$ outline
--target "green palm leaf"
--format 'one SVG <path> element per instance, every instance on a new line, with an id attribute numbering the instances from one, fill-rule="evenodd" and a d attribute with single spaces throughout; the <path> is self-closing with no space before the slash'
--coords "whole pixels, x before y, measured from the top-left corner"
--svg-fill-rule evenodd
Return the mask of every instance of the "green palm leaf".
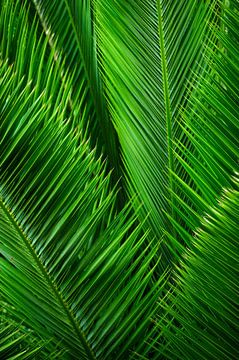
<path id="1" fill-rule="evenodd" d="M 98 72 L 97 59 L 97 53 L 93 23 L 91 4 L 91 0 L 77 1 L 70 1 L 66 0 L 56 1 L 51 1 L 32 0 L 35 10 L 38 15 L 50 46 L 54 52 L 54 59 L 61 69 L 63 61 L 65 70 L 69 72 L 72 79 L 72 90 L 70 104 L 78 119 L 76 126 L 81 122 L 80 127 L 86 131 L 90 130 L 87 134 L 90 138 L 93 145 L 99 145 L 99 154 L 103 149 L 112 170 L 114 169 L 113 176 L 117 182 L 120 176 L 120 163 L 118 142 L 116 133 L 110 120 L 104 98 L 103 89 Z"/>
<path id="2" fill-rule="evenodd" d="M 35 87 L 34 94 L 35 99 L 41 95 L 46 103 L 50 96 L 52 100 L 49 104 L 49 110 L 46 116 L 48 118 L 58 109 L 62 114 L 62 122 L 68 118 L 70 123 L 76 123 L 76 117 L 74 113 L 69 111 L 67 104 L 71 95 L 71 81 L 69 78 L 66 87 L 66 76 L 65 79 L 65 87 L 61 86 L 62 80 L 60 74 L 63 69 L 57 67 L 54 61 L 54 51 L 50 51 L 47 45 L 47 41 L 43 37 L 39 28 L 39 25 L 35 18 L 31 25 L 28 21 L 29 13 L 25 6 L 21 5 L 21 1 L 4 1 L 4 6 L 1 7 L 0 14 L 0 48 L 1 58 L 8 61 L 16 75 L 14 78 L 15 83 L 11 82 L 13 88 L 21 85 L 23 89 L 27 84 L 32 83 L 32 87 Z M 28 86 L 28 93 L 30 93 L 31 86 Z M 43 88 L 45 91 L 42 95 Z M 77 107 L 75 109 L 77 113 Z"/>
<path id="3" fill-rule="evenodd" d="M 218 204 L 212 208 L 201 224 L 201 228 L 197 231 L 196 236 L 191 238 L 192 250 L 188 250 L 181 269 L 178 269 L 178 274 L 176 279 L 177 287 L 172 295 L 167 298 L 165 303 L 160 305 L 165 306 L 165 314 L 156 320 L 157 337 L 154 330 L 149 336 L 148 343 L 137 358 L 148 359 L 200 359 L 238 359 L 239 353 L 239 343 L 238 339 L 239 325 L 239 285 L 238 281 L 239 269 L 238 227 L 239 215 L 239 193 L 238 180 L 234 178 L 234 188 L 226 191 Z"/>
<path id="4" fill-rule="evenodd" d="M 0 212 L 1 274 L 0 283 L 3 296 L 16 308 L 20 318 L 24 317 L 27 324 L 43 337 L 54 340 L 68 350 L 71 358 L 102 359 L 107 358 L 124 359 L 130 348 L 137 347 L 149 323 L 150 317 L 155 310 L 155 303 L 161 291 L 161 286 L 164 276 L 151 286 L 153 271 L 149 269 L 157 248 L 141 250 L 146 235 L 141 237 L 141 228 L 135 225 L 135 216 L 130 215 L 131 209 L 129 205 L 117 215 L 114 210 L 116 192 L 109 191 L 109 176 L 105 176 L 105 165 L 95 159 L 95 154 L 89 150 L 88 143 L 80 142 L 70 134 L 66 135 L 65 127 L 53 118 L 61 115 L 56 111 L 47 121 L 44 116 L 48 111 L 48 105 L 43 96 L 35 99 L 34 90 L 14 88 L 15 75 L 5 62 L 1 67 L 1 140 L 0 144 L 1 160 L 1 201 Z M 128 339 L 128 332 L 134 330 L 134 335 Z"/>
<path id="5" fill-rule="evenodd" d="M 34 343 L 31 338 L 32 343 L 27 341 L 30 337 L 29 334 L 21 332 L 21 329 L 13 324 L 6 320 L 2 320 L 0 323 L 1 327 L 0 328 L 0 353 L 1 359 L 34 359 L 37 353 L 39 353 L 39 347 L 37 347 L 38 343 Z"/>
<path id="6" fill-rule="evenodd" d="M 183 217 L 185 222 L 193 229 L 199 226 L 201 214 L 208 211 L 208 206 L 215 204 L 223 188 L 229 188 L 233 185 L 232 176 L 238 171 L 239 145 L 238 139 L 239 127 L 237 116 L 239 111 L 237 90 L 239 85 L 239 71 L 237 62 L 239 57 L 238 44 L 239 40 L 238 33 L 239 22 L 238 17 L 238 1 L 231 1 L 231 9 L 225 7 L 222 21 L 223 31 L 216 30 L 217 42 L 208 48 L 208 67 L 204 75 L 198 83 L 185 116 L 185 125 L 182 130 L 189 139 L 194 150 L 189 149 L 179 142 L 178 146 L 179 160 L 195 186 L 192 188 L 176 175 L 174 180 L 182 190 L 183 197 L 179 200 L 184 213 Z M 193 209 L 187 206 L 187 198 L 195 205 Z M 189 225 L 190 220 L 193 225 Z"/>
<path id="7" fill-rule="evenodd" d="M 47 343 L 41 340 L 33 331 L 12 319 L 11 314 L 12 309 L 5 303 L 1 303 L 2 307 L 0 317 L 0 356 L 2 360 L 6 359 L 10 360 L 17 359 L 41 359 L 43 360 L 47 358 L 52 360 L 61 358 L 65 356 L 57 347 L 51 346 L 50 342 Z"/>
<path id="8" fill-rule="evenodd" d="M 238 91 L 239 82 L 238 52 L 239 0 L 221 1 L 140 1 L 86 0 L 82 1 L 2 0 L 0 6 L 0 302 L 5 308 L 0 317 L 0 358 L 127 360 L 132 359 L 229 359 L 238 359 L 239 286 L 238 281 L 239 152 Z M 131 200 L 128 204 L 119 204 L 117 183 L 121 172 L 127 178 L 121 184 Z M 120 169 L 120 152 L 117 135 L 120 141 L 125 169 Z"/>
<path id="9" fill-rule="evenodd" d="M 235 190 L 226 192 L 225 197 L 220 204 L 210 215 L 205 221 L 195 243 L 195 250 L 186 261 L 185 267 L 181 272 L 181 292 L 176 302 L 175 318 L 182 324 L 183 330 L 174 328 L 173 345 L 173 349 L 170 341 L 169 349 L 174 353 L 176 352 L 178 358 L 185 359 L 190 359 L 196 356 L 200 359 L 210 358 L 211 359 L 237 359 L 239 355 L 238 348 L 238 320 L 239 316 L 238 307 L 239 302 L 238 285 L 237 281 L 238 277 L 239 258 L 238 255 L 238 219 L 239 199 L 238 184 L 235 184 Z"/>
<path id="10" fill-rule="evenodd" d="M 192 186 L 175 175 L 175 180 L 181 188 L 183 196 L 177 198 L 179 206 L 174 208 L 189 230 L 169 216 L 176 230 L 185 241 L 187 248 L 185 256 L 181 257 L 182 251 L 176 238 L 170 235 L 171 242 L 180 255 L 182 268 L 177 268 L 174 293 L 166 298 L 161 304 L 163 309 L 155 319 L 156 326 L 149 334 L 140 352 L 140 358 L 194 359 L 238 359 L 238 308 L 239 298 L 237 277 L 239 265 L 238 250 L 238 208 L 239 204 L 238 179 L 238 122 L 234 115 L 238 113 L 238 96 L 236 92 L 238 85 L 238 68 L 237 63 L 238 55 L 238 1 L 232 1 L 230 8 L 224 7 L 223 27 L 220 31 L 216 30 L 218 40 L 216 48 L 210 47 L 210 66 L 199 83 L 191 100 L 190 108 L 185 117 L 185 134 L 190 138 L 193 148 L 187 148 L 180 143 L 179 147 L 182 155 L 179 159 L 196 187 Z M 193 207 L 187 205 L 193 203 Z"/>
<path id="11" fill-rule="evenodd" d="M 184 106 L 188 96 L 187 83 L 191 78 L 192 71 L 196 72 L 201 61 L 204 32 L 211 12 L 208 6 L 202 2 L 198 5 L 195 1 L 136 1 L 132 2 L 104 0 L 105 1 L 95 1 L 96 5 L 97 30 L 99 46 L 101 50 L 101 63 L 106 83 L 108 100 L 111 114 L 117 130 L 122 148 L 125 165 L 127 170 L 126 175 L 129 183 L 130 193 L 138 193 L 144 205 L 141 214 L 142 219 L 149 213 L 148 225 L 158 237 L 162 235 L 162 227 L 172 232 L 172 228 L 165 213 L 170 213 L 174 216 L 174 206 L 170 206 L 170 200 L 174 205 L 174 197 L 175 187 L 172 173 L 175 169 L 176 159 L 174 155 L 174 140 L 181 138 L 182 132 L 179 125 L 180 121 L 179 113 L 182 106 Z"/>

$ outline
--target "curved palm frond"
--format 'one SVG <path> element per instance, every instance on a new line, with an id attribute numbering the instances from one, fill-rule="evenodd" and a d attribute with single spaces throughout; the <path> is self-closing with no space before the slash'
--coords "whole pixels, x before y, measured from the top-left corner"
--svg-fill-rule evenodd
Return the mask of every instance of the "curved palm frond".
<path id="1" fill-rule="evenodd" d="M 239 52 L 238 48 L 239 40 L 238 33 L 239 21 L 238 14 L 239 8 L 238 1 L 231 1 L 231 8 L 225 6 L 222 18 L 223 30 L 216 30 L 217 42 L 208 48 L 208 61 L 209 65 L 204 75 L 198 83 L 185 116 L 185 124 L 183 131 L 189 139 L 195 151 L 191 151 L 179 142 L 178 147 L 178 158 L 188 175 L 195 185 L 194 190 L 175 174 L 175 180 L 185 197 L 178 199 L 183 210 L 180 214 L 184 219 L 186 224 L 193 230 L 199 225 L 201 216 L 208 211 L 208 206 L 215 204 L 220 195 L 223 188 L 231 188 L 232 184 L 232 176 L 239 171 L 239 123 L 237 118 L 239 110 L 238 98 L 239 74 L 238 62 Z M 187 197 L 194 205 L 193 209 L 187 205 Z"/>
<path id="2" fill-rule="evenodd" d="M 118 133 L 123 152 L 124 161 L 126 166 L 130 192 L 139 194 L 144 206 L 141 212 L 142 219 L 149 213 L 148 225 L 158 237 L 162 235 L 162 227 L 172 231 L 172 228 L 165 213 L 174 213 L 174 207 L 170 205 L 170 200 L 174 203 L 174 181 L 172 173 L 175 169 L 174 141 L 181 137 L 179 110 L 184 105 L 188 98 L 187 83 L 191 78 L 192 70 L 196 72 L 201 61 L 203 39 L 207 23 L 211 13 L 210 7 L 203 2 L 199 4 L 194 1 L 137 1 L 131 2 L 105 0 L 96 2 L 96 15 L 98 40 L 101 53 L 101 63 L 106 84 L 108 101 L 112 117 Z"/>
<path id="3" fill-rule="evenodd" d="M 238 180 L 236 180 L 233 190 L 226 191 L 218 206 L 213 209 L 203 222 L 194 242 L 195 247 L 185 260 L 185 265 L 180 274 L 180 291 L 172 312 L 182 328 L 174 327 L 169 337 L 171 341 L 166 350 L 177 354 L 177 359 L 191 359 L 196 357 L 200 359 L 238 359 L 239 353 L 239 342 L 238 338 L 239 326 L 239 249 L 238 223 L 239 219 L 239 193 Z"/>
<path id="4" fill-rule="evenodd" d="M 79 120 L 73 125 L 82 127 L 87 133 L 87 137 L 89 137 L 93 146 L 97 145 L 98 150 L 98 154 L 104 153 L 107 158 L 111 169 L 115 169 L 112 175 L 115 181 L 119 181 L 120 175 L 120 152 L 117 135 L 109 117 L 104 98 L 104 93 L 98 71 L 97 60 L 97 51 L 96 47 L 91 4 L 91 0 L 75 1 L 63 0 L 52 1 L 32 0 L 48 42 L 54 53 L 54 58 L 59 67 L 62 68 L 62 63 L 65 70 L 69 73 L 72 78 L 72 89 L 70 101 L 70 105 Z"/>
<path id="5" fill-rule="evenodd" d="M 238 232 L 239 200 L 238 176 L 239 172 L 238 155 L 238 122 L 236 118 L 239 108 L 237 89 L 239 76 L 237 63 L 238 51 L 239 3 L 235 0 L 224 8 L 223 27 L 217 34 L 218 41 L 216 50 L 210 56 L 210 70 L 201 81 L 191 100 L 191 107 L 186 115 L 186 124 L 184 130 L 194 146 L 193 152 L 179 144 L 182 156 L 178 158 L 196 186 L 196 190 L 175 175 L 175 180 L 181 188 L 184 195 L 182 199 L 178 198 L 181 208 L 174 208 L 191 231 L 188 231 L 169 216 L 175 228 L 185 240 L 187 244 L 186 256 L 181 259 L 182 268 L 178 268 L 174 289 L 175 293 L 168 296 L 161 304 L 164 309 L 155 319 L 156 325 L 149 334 L 137 358 L 162 359 L 238 359 L 239 311 L 238 273 L 239 265 Z M 171 236 L 171 243 L 175 243 L 175 250 L 179 245 L 177 240 Z M 188 197 L 195 208 L 190 207 L 185 201 Z"/>
<path id="6" fill-rule="evenodd" d="M 17 310 L 19 316 L 24 318 L 27 324 L 43 337 L 63 343 L 72 358 L 103 359 L 110 357 L 123 360 L 130 349 L 136 347 L 150 322 L 150 318 L 155 310 L 155 303 L 162 289 L 165 274 L 152 285 L 151 281 L 154 270 L 150 266 L 158 247 L 141 249 L 145 236 L 141 237 L 141 228 L 135 225 L 135 215 L 130 215 L 131 209 L 129 205 L 120 213 L 115 215 L 114 204 L 117 192 L 109 190 L 109 176 L 105 176 L 105 164 L 95 158 L 95 153 L 90 151 L 88 143 L 80 142 L 66 131 L 62 123 L 53 119 L 61 115 L 57 111 L 48 119 L 44 118 L 49 109 L 43 95 L 35 100 L 34 89 L 13 88 L 16 75 L 5 62 L 1 67 L 1 88 L 0 93 L 1 115 L 1 198 L 0 213 L 1 273 L 0 284 L 3 295 Z M 128 333 L 134 330 L 134 335 L 129 338 Z M 127 235 L 131 227 L 135 228 Z"/>
<path id="7" fill-rule="evenodd" d="M 239 261 L 238 240 L 239 194 L 239 124 L 238 120 L 239 52 L 239 0 L 221 1 L 180 1 L 167 0 L 141 1 L 85 0 L 81 1 L 59 0 L 1 0 L 0 5 L 0 295 L 8 305 L 6 314 L 0 316 L 0 358 L 127 360 L 132 359 L 229 360 L 238 358 L 239 289 L 238 276 Z M 107 112 L 107 105 L 122 147 L 129 196 L 136 195 L 122 210 L 117 210 L 118 186 L 113 187 L 108 169 L 114 167 L 115 181 L 119 178 L 120 166 L 117 138 Z M 109 158 L 110 166 L 98 155 L 103 147 Z M 97 61 L 98 56 L 104 85 L 100 79 Z"/>
<path id="8" fill-rule="evenodd" d="M 164 317 L 158 317 L 155 327 L 159 333 L 155 336 L 155 328 L 148 338 L 148 343 L 135 358 L 146 359 L 180 359 L 184 360 L 199 359 L 229 359 L 227 360 L 238 359 L 239 353 L 239 342 L 238 338 L 239 328 L 239 245 L 238 227 L 239 217 L 239 184 L 238 179 L 234 178 L 234 188 L 225 192 L 217 205 L 211 209 L 202 222 L 201 227 L 197 232 L 195 237 L 191 236 L 192 250 L 188 250 L 183 262 L 183 267 L 179 269 L 176 281 L 177 286 L 173 294 L 168 297 L 163 305 L 165 309 Z"/>

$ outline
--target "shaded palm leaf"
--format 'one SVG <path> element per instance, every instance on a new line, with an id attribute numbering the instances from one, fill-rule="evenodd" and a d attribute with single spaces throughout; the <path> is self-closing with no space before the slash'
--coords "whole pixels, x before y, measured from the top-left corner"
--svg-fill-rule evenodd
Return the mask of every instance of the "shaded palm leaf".
<path id="1" fill-rule="evenodd" d="M 14 324 L 11 324 L 8 320 L 0 321 L 0 353 L 1 359 L 35 359 L 37 354 L 39 355 L 40 349 L 38 342 L 34 343 L 29 333 L 24 333 L 20 327 L 18 327 Z"/>

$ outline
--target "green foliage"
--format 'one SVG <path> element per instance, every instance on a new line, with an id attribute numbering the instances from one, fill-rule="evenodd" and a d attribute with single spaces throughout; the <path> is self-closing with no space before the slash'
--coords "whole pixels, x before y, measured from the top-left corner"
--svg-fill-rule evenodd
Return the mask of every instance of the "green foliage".
<path id="1" fill-rule="evenodd" d="M 239 359 L 239 342 L 238 338 L 239 328 L 239 299 L 238 295 L 239 283 L 239 271 L 238 267 L 239 261 L 238 243 L 239 239 L 238 225 L 239 221 L 239 193 L 238 182 L 235 181 L 234 190 L 226 191 L 218 205 L 212 209 L 202 223 L 201 228 L 196 234 L 193 251 L 187 254 L 184 267 L 180 272 L 179 282 L 180 286 L 171 311 L 174 317 L 180 324 L 169 329 L 170 342 L 167 347 L 166 352 L 172 352 L 172 358 L 189 359 L 193 358 L 202 359 Z"/>
<path id="2" fill-rule="evenodd" d="M 239 153 L 238 91 L 239 81 L 239 0 L 221 1 L 174 0 L 140 1 L 88 0 L 80 1 L 2 0 L 0 14 L 0 277 L 1 303 L 0 326 L 0 359 L 81 359 L 118 360 L 137 359 L 213 359 L 238 359 L 239 309 L 238 275 L 239 263 L 238 233 L 239 211 L 238 163 Z"/>
<path id="3" fill-rule="evenodd" d="M 71 109 L 76 115 L 79 120 L 72 125 L 77 127 L 80 118 L 80 127 L 85 131 L 90 138 L 93 145 L 99 144 L 99 153 L 103 151 L 110 165 L 114 170 L 113 176 L 117 182 L 120 175 L 120 159 L 118 149 L 117 135 L 109 118 L 107 108 L 105 102 L 103 88 L 100 80 L 97 62 L 97 53 L 96 42 L 91 5 L 91 0 L 74 1 L 64 0 L 51 1 L 33 0 L 32 2 L 38 15 L 49 44 L 54 51 L 54 58 L 56 63 L 60 68 L 63 64 L 64 69 L 69 72 L 72 78 L 70 104 Z"/>
<path id="4" fill-rule="evenodd" d="M 161 279 L 149 287 L 153 271 L 149 266 L 155 252 L 139 251 L 145 236 L 140 237 L 140 225 L 127 235 L 135 222 L 135 216 L 130 214 L 130 207 L 126 206 L 119 214 L 115 214 L 114 206 L 116 193 L 109 190 L 109 176 L 105 174 L 104 164 L 96 160 L 94 151 L 90 151 L 87 143 L 77 141 L 71 134 L 66 135 L 65 126 L 53 119 L 60 114 L 55 112 L 46 123 L 45 114 L 48 110 L 47 104 L 41 96 L 35 100 L 34 89 L 28 94 L 27 87 L 19 94 L 11 89 L 16 77 L 6 63 L 1 68 L 3 72 L 1 100 L 2 116 L 1 161 L 1 210 L 0 214 L 1 228 L 0 234 L 2 259 L 1 260 L 1 287 L 7 300 L 14 305 L 22 316 L 26 317 L 26 322 L 40 334 L 64 343 L 68 347 L 72 358 L 95 358 L 94 352 L 102 359 L 102 351 L 110 355 L 118 349 L 119 338 L 124 343 L 136 342 L 149 322 L 148 317 L 153 311 L 154 300 L 159 296 Z M 145 318 L 138 331 L 130 340 L 126 330 L 136 327 L 141 317 Z M 124 354 L 127 349 L 121 346 L 120 353 Z M 134 287 L 133 297 L 130 291 Z M 145 293 L 147 286 L 150 290 Z"/>
<path id="5" fill-rule="evenodd" d="M 150 358 L 157 359 L 165 358 L 170 359 L 238 359 L 239 353 L 239 324 L 238 320 L 239 316 L 239 275 L 239 253 L 238 248 L 239 234 L 238 230 L 239 214 L 239 195 L 238 178 L 233 178 L 233 189 L 225 191 L 222 197 L 216 206 L 212 208 L 202 222 L 194 237 L 191 235 L 192 250 L 188 249 L 185 253 L 182 267 L 176 271 L 174 291 L 165 300 L 162 304 L 165 309 L 164 317 L 157 315 L 155 319 L 155 327 L 149 335 L 144 347 L 140 349 L 140 354 L 137 358 L 144 359 L 146 355 L 154 353 Z"/>
<path id="6" fill-rule="evenodd" d="M 30 335 L 26 333 L 20 328 L 15 326 L 6 320 L 1 322 L 0 341 L 0 354 L 1 358 L 6 359 L 34 359 L 39 351 L 39 343 L 37 342 L 29 341 Z"/>
<path id="7" fill-rule="evenodd" d="M 174 202 L 173 193 L 175 189 L 172 173 L 176 165 L 176 159 L 173 154 L 175 140 L 181 138 L 179 111 L 181 106 L 186 104 L 188 95 L 187 83 L 192 77 L 192 70 L 197 73 L 202 51 L 202 41 L 210 11 L 209 7 L 202 2 L 199 6 L 195 1 L 142 1 L 136 1 L 132 2 L 103 0 L 96 2 L 96 16 L 103 71 L 107 88 L 107 92 L 110 112 L 116 127 L 122 147 L 124 162 L 131 195 L 137 192 L 144 205 L 141 210 L 143 219 L 149 212 L 148 227 L 153 229 L 154 234 L 162 236 L 162 228 L 167 229 L 171 228 L 165 213 L 174 213 L 170 201 Z"/>

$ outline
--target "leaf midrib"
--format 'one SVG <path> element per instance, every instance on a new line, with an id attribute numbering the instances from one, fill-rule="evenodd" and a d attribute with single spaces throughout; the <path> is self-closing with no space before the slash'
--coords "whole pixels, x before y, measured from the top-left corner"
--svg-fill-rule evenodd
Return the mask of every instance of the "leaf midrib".
<path id="1" fill-rule="evenodd" d="M 157 0 L 158 18 L 158 30 L 160 46 L 161 55 L 162 75 L 163 81 L 164 97 L 165 109 L 166 127 L 167 131 L 168 159 L 168 174 L 169 180 L 170 196 L 172 205 L 171 210 L 173 216 L 173 212 L 174 196 L 173 198 L 174 186 L 173 178 L 174 168 L 173 146 L 172 135 L 172 118 L 171 103 L 168 78 L 169 78 L 167 66 L 166 53 L 165 48 L 164 33 L 161 4 L 160 0 Z"/>
<path id="2" fill-rule="evenodd" d="M 86 353 L 90 360 L 97 360 L 85 337 L 84 333 L 79 329 L 79 325 L 73 315 L 67 304 L 64 300 L 60 293 L 56 284 L 47 271 L 42 263 L 30 241 L 18 224 L 14 217 L 14 216 L 5 204 L 2 198 L 0 198 L 0 205 L 4 213 L 9 221 L 13 226 L 23 241 L 31 255 L 37 267 L 40 271 L 44 278 L 55 295 L 60 305 L 63 309 L 65 313 L 77 336 L 84 348 Z"/>

